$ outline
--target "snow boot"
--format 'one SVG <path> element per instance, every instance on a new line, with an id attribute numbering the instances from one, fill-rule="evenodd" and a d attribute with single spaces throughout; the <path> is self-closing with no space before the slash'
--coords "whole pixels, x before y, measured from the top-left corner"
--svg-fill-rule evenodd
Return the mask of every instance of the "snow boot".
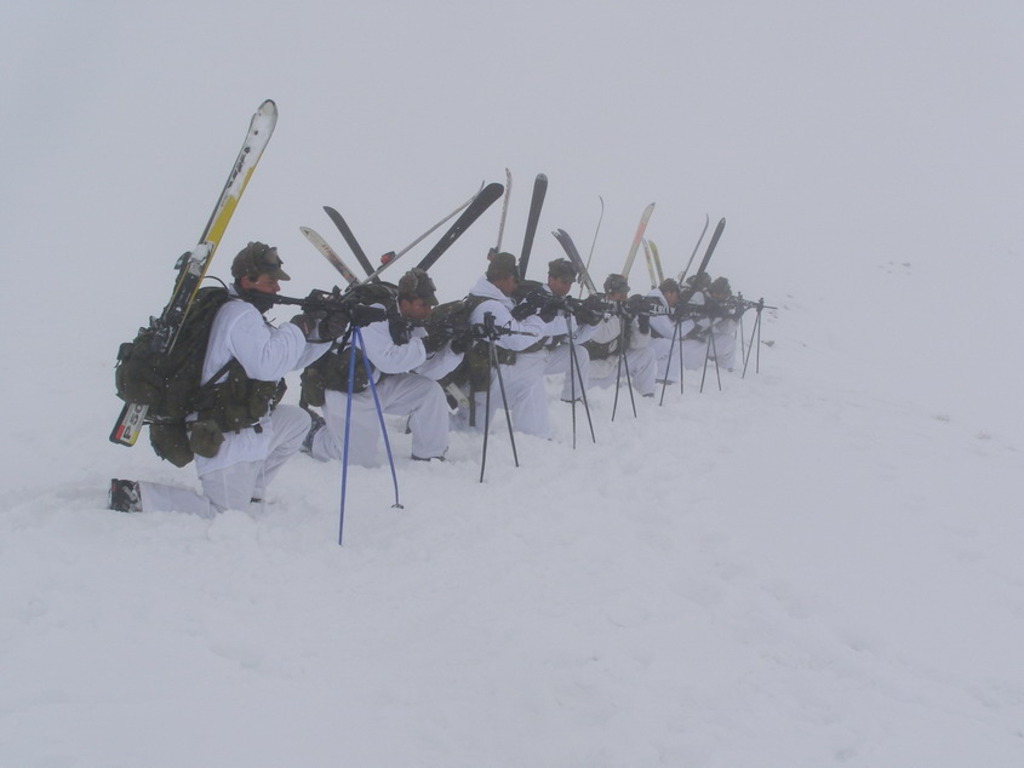
<path id="1" fill-rule="evenodd" d="M 112 510 L 127 513 L 142 512 L 141 500 L 138 483 L 130 480 L 112 479 L 108 495 L 108 508 Z"/>

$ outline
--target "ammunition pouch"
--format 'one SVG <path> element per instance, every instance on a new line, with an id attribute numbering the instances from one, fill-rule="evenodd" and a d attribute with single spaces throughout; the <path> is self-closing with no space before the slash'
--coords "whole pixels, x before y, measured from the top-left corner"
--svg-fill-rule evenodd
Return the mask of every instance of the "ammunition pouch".
<path id="1" fill-rule="evenodd" d="M 300 376 L 301 386 L 301 403 L 313 407 L 322 407 L 325 402 L 325 393 L 329 390 L 348 393 L 349 367 L 351 348 L 347 346 L 335 345 L 332 349 L 306 368 Z M 355 351 L 353 386 L 353 393 L 361 393 L 369 387 L 369 380 L 362 350 L 357 347 Z"/>
<path id="2" fill-rule="evenodd" d="M 192 461 L 194 453 L 191 447 L 187 427 L 182 419 L 169 422 L 154 422 L 150 424 L 150 440 L 153 450 L 159 457 L 168 461 L 178 467 L 183 467 Z"/>
<path id="3" fill-rule="evenodd" d="M 251 379 L 245 374 L 244 369 L 235 359 L 229 365 L 226 379 L 216 384 L 203 386 L 199 399 L 197 422 L 212 422 L 223 432 L 238 432 L 245 428 L 258 427 L 258 422 L 278 404 L 286 391 L 286 381 L 260 381 Z M 205 438 L 198 438 L 208 451 L 212 444 Z M 200 432 L 205 432 L 208 427 L 203 427 Z"/>

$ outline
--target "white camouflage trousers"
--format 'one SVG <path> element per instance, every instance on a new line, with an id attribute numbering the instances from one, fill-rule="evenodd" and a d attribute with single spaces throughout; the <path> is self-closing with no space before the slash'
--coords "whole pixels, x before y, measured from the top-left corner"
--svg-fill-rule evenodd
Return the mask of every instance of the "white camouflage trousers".
<path id="1" fill-rule="evenodd" d="M 410 416 L 409 425 L 412 432 L 412 453 L 414 457 L 428 459 L 443 456 L 448 446 L 449 420 L 448 404 L 442 388 L 436 381 L 416 373 L 386 375 L 375 385 L 384 414 Z M 348 458 L 350 462 L 364 466 L 376 466 L 379 462 L 379 446 L 381 438 L 381 426 L 371 390 L 367 389 L 352 396 Z M 324 416 L 326 424 L 314 437 L 311 455 L 320 462 L 344 457 L 347 393 L 328 390 L 325 395 Z"/>
<path id="2" fill-rule="evenodd" d="M 309 429 L 310 417 L 304 410 L 296 406 L 283 405 L 277 407 L 271 415 L 272 433 L 266 458 L 261 461 L 243 461 L 199 475 L 203 493 L 182 487 L 144 481 L 139 483 L 143 511 L 176 511 L 194 514 L 209 518 L 227 509 L 244 510 L 248 508 L 251 500 L 264 498 L 266 488 L 283 464 L 298 451 Z M 225 440 L 232 439 L 229 433 Z"/>

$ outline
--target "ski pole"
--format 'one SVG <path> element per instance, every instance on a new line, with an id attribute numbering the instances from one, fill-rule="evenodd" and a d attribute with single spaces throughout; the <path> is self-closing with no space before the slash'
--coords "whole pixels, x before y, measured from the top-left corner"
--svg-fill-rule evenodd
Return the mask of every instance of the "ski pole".
<path id="1" fill-rule="evenodd" d="M 354 387 L 355 359 L 355 346 L 352 340 L 351 333 L 345 335 L 349 343 L 349 358 L 346 409 L 345 425 L 343 445 L 341 495 L 340 503 L 338 543 L 340 547 L 343 542 L 343 534 L 347 485 L 347 477 L 351 419 L 352 396 Z"/>
<path id="2" fill-rule="evenodd" d="M 491 391 L 493 383 L 493 371 L 496 364 L 496 357 L 494 347 L 494 337 L 488 339 L 488 369 L 487 384 L 485 392 L 485 414 L 484 419 L 480 477 L 478 482 L 483 483 L 485 471 L 489 436 L 491 407 Z"/>
<path id="3" fill-rule="evenodd" d="M 708 337 L 706 347 L 704 364 L 699 392 L 703 392 L 706 376 L 709 361 L 712 355 L 713 341 L 713 333 L 711 327 L 707 328 Z M 719 387 L 721 390 L 721 384 L 719 379 Z"/>
<path id="4" fill-rule="evenodd" d="M 492 347 L 492 357 L 497 375 L 501 397 L 505 415 L 507 428 L 513 455 L 515 468 L 520 467 L 519 463 L 511 417 L 502 371 L 498 362 L 496 345 Z"/>
<path id="5" fill-rule="evenodd" d="M 662 388 L 659 403 L 659 407 L 663 404 L 665 393 L 667 387 L 670 370 L 677 339 L 679 336 L 679 324 L 678 319 L 674 323 L 673 332 L 667 361 L 666 362 L 665 374 L 662 380 Z M 682 354 L 680 341 L 680 358 Z"/>
<path id="6" fill-rule="evenodd" d="M 484 434 L 480 478 L 479 482 L 483 483 L 486 461 L 486 456 L 490 424 L 492 376 L 496 371 L 505 414 L 515 465 L 518 469 L 519 464 L 509 408 L 501 370 L 497 355 L 496 340 L 497 334 L 494 325 L 494 314 L 487 311 L 484 315 L 484 328 L 488 330 L 489 361 L 488 378 L 485 399 L 485 413 Z"/>
<path id="7" fill-rule="evenodd" d="M 611 421 L 614 422 L 617 410 L 617 405 L 619 397 L 624 356 L 622 349 L 622 333 L 620 329 L 620 339 L 617 364 L 616 373 L 616 384 L 611 417 Z"/>
<path id="8" fill-rule="evenodd" d="M 627 353 L 626 326 L 627 319 L 620 315 L 620 330 L 618 348 L 618 357 L 616 379 L 616 388 L 611 421 L 614 421 L 616 413 L 622 375 L 624 369 L 627 387 L 630 397 L 634 417 L 637 418 L 638 414 L 636 408 L 635 398 L 632 387 Z"/>
<path id="9" fill-rule="evenodd" d="M 714 360 L 716 377 L 719 391 L 722 391 L 722 384 L 720 372 L 720 366 L 718 361 L 717 350 L 714 331 L 714 322 L 709 329 L 709 345 L 710 353 Z"/>
<path id="10" fill-rule="evenodd" d="M 755 357 L 755 372 L 759 372 L 760 331 L 761 317 L 763 307 L 763 298 L 756 306 L 756 318 L 753 326 L 749 344 L 747 346 L 744 362 L 743 373 L 741 378 L 745 378 L 750 355 L 754 348 L 756 335 L 757 354 Z"/>
<path id="11" fill-rule="evenodd" d="M 605 205 L 603 199 L 603 197 L 599 196 L 600 206 L 600 212 L 592 243 L 585 266 L 585 271 L 589 273 L 589 269 L 596 244 L 598 235 L 604 215 Z M 578 298 L 581 298 L 584 286 L 583 282 L 581 281 L 578 294 Z"/>
<path id="12" fill-rule="evenodd" d="M 684 395 L 684 370 L 683 337 L 680 332 L 678 340 L 679 373 L 680 381 L 680 395 Z"/>
<path id="13" fill-rule="evenodd" d="M 399 500 L 399 492 L 396 469 L 387 429 L 384 419 L 383 410 L 373 378 L 370 363 L 365 351 L 365 347 L 361 332 L 357 326 L 354 336 L 363 354 L 363 362 L 368 377 L 369 385 L 375 405 L 393 481 L 395 500 L 392 508 L 404 509 Z"/>
<path id="14" fill-rule="evenodd" d="M 338 544 L 342 546 L 347 483 L 348 463 L 350 440 L 352 401 L 356 363 L 355 359 L 357 344 L 362 354 L 363 362 L 377 411 L 393 479 L 395 498 L 394 508 L 403 508 L 399 501 L 397 476 L 379 399 L 373 379 L 371 366 L 365 352 L 365 347 L 359 327 L 351 329 L 349 340 L 349 361 L 345 425 L 342 462 L 342 483 L 339 516 L 339 527 Z"/>
<path id="15" fill-rule="evenodd" d="M 592 440 L 596 445 L 596 436 L 594 431 L 593 424 L 585 387 L 583 383 L 578 354 L 573 335 L 571 315 L 566 314 L 566 320 L 570 353 L 570 380 L 573 432 L 573 448 L 576 448 L 576 418 L 575 409 L 576 397 L 575 392 L 576 382 L 579 381 L 582 400 L 587 418 Z"/>

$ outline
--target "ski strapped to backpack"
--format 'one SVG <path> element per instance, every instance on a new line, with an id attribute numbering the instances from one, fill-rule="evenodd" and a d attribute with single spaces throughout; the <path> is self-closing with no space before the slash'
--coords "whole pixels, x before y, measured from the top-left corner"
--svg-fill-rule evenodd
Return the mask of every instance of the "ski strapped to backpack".
<path id="1" fill-rule="evenodd" d="M 635 233 L 633 241 L 627 255 L 621 274 L 628 279 L 633 263 L 642 241 L 651 216 L 655 207 L 655 203 L 651 203 L 643 211 Z"/>
<path id="2" fill-rule="evenodd" d="M 579 281 L 582 286 L 585 286 L 589 294 L 593 295 L 599 293 L 590 275 L 587 266 L 582 260 L 574 242 L 569 234 L 563 229 L 558 229 L 552 233 L 562 247 L 570 261 L 576 266 L 579 276 Z"/>
<path id="3" fill-rule="evenodd" d="M 153 355 L 167 354 L 175 346 L 178 334 L 190 312 L 192 303 L 235 209 L 274 131 L 278 114 L 274 101 L 266 100 L 253 116 L 245 139 L 220 195 L 195 248 L 178 259 L 176 266 L 178 275 L 174 289 L 160 316 L 151 318 L 147 334 Z M 112 442 L 127 446 L 135 445 L 143 426 L 148 422 L 148 405 L 128 399 L 125 403 L 109 438 Z"/>
<path id="4" fill-rule="evenodd" d="M 548 180 L 545 174 L 541 173 L 536 176 L 524 237 L 524 241 L 519 260 L 519 270 L 521 278 L 525 278 L 543 204 L 548 189 Z"/>
<path id="5" fill-rule="evenodd" d="M 161 352 L 152 343 L 156 329 L 144 326 L 133 341 L 121 345 L 115 375 L 117 395 L 125 401 L 146 406 L 152 446 L 157 455 L 180 467 L 189 464 L 196 454 L 209 458 L 216 455 L 225 433 L 255 426 L 284 395 L 284 381 L 263 382 L 250 379 L 239 362 L 233 359 L 202 384 L 202 373 L 211 329 L 218 311 L 230 300 L 239 300 L 222 287 L 207 287 L 199 290 L 177 335 L 175 344 L 168 352 Z M 196 419 L 185 421 L 191 414 L 196 414 Z"/>

